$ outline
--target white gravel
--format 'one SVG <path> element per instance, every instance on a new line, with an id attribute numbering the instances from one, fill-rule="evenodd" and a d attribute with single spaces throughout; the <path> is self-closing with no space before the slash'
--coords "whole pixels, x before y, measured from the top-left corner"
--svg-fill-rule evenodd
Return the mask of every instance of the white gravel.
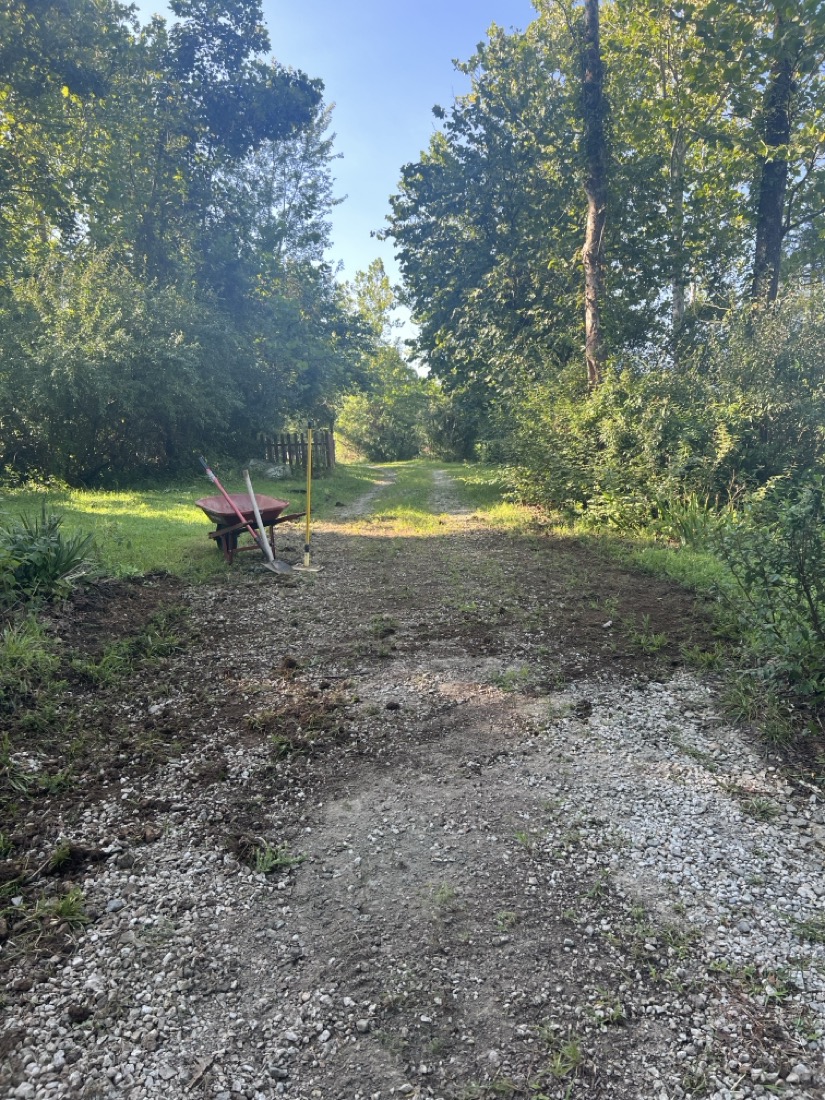
<path id="1" fill-rule="evenodd" d="M 668 974 L 657 995 L 627 986 L 652 1048 L 634 1051 L 627 1065 L 608 1066 L 598 1096 L 740 1100 L 778 1093 L 789 1099 L 823 1097 L 825 1008 L 825 804 L 819 792 L 793 786 L 752 749 L 748 736 L 721 721 L 713 684 L 681 671 L 667 682 L 597 677 L 539 697 L 502 689 L 506 663 L 431 644 L 383 666 L 363 659 L 353 683 L 360 699 L 349 742 L 372 753 L 363 783 L 345 750 L 333 759 L 337 788 L 325 793 L 293 779 L 263 807 L 275 842 L 288 830 L 291 850 L 308 860 L 274 875 L 256 875 L 224 850 L 220 833 L 232 818 L 231 796 L 255 797 L 270 761 L 267 745 L 238 737 L 238 727 L 217 728 L 150 779 L 125 779 L 118 796 L 55 828 L 76 842 L 104 846 L 110 858 L 78 883 L 97 918 L 78 938 L 73 956 L 47 959 L 36 982 L 22 966 L 11 970 L 1 1021 L 0 1097 L 162 1098 L 380 1100 L 399 1094 L 454 1100 L 438 1051 L 403 1067 L 385 1036 L 396 1026 L 390 1003 L 412 993 L 424 918 L 438 931 L 426 970 L 442 967 L 445 993 L 425 984 L 400 1036 L 427 1029 L 446 1010 L 445 998 L 467 1006 L 519 945 L 519 930 L 503 921 L 491 940 L 503 962 L 474 962 L 479 930 L 443 946 L 461 914 L 440 882 L 449 880 L 459 906 L 466 890 L 492 891 L 501 875 L 511 883 L 514 914 L 540 912 L 570 875 L 606 876 L 614 908 L 592 917 L 583 898 L 558 951 L 574 957 L 611 950 L 615 959 L 662 958 Z M 503 1001 L 495 1044 L 479 1024 L 461 1037 L 489 1080 L 518 1064 L 518 1051 L 535 1040 L 526 981 Z M 535 976 L 534 1008 L 572 997 L 552 974 Z M 207 788 L 194 780 L 198 768 L 220 745 L 228 778 Z M 166 803 L 146 844 L 135 831 L 147 798 Z M 334 590 L 335 564 L 295 597 L 306 605 Z M 250 680 L 280 652 L 276 638 L 263 653 L 246 656 Z M 346 1090 L 330 1091 L 337 1065 L 346 1066 Z M 523 822 L 524 837 L 516 845 L 509 821 Z M 325 671 L 342 677 L 353 670 L 342 663 Z"/>

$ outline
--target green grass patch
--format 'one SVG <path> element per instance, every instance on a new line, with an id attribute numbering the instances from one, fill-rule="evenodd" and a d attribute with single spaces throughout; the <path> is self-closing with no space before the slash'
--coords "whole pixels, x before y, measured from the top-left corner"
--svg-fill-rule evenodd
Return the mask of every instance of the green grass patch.
<path id="1" fill-rule="evenodd" d="M 729 589 L 731 582 L 730 572 L 725 565 L 708 552 L 641 544 L 617 548 L 618 555 L 631 564 L 647 572 L 673 580 L 685 587 L 702 594 L 713 594 Z"/>
<path id="2" fill-rule="evenodd" d="M 409 462 L 382 464 L 381 470 L 393 472 L 394 480 L 385 486 L 379 495 L 370 514 L 364 521 L 373 524 L 389 525 L 394 533 L 401 535 L 411 533 L 419 535 L 442 533 L 439 517 L 430 510 L 434 486 L 433 473 L 437 466 L 426 460 L 414 460 Z"/>
<path id="3" fill-rule="evenodd" d="M 459 493 L 466 504 L 484 512 L 493 510 L 502 503 L 504 495 L 513 490 L 505 468 L 484 464 L 472 464 L 464 463 L 447 465 L 443 467 L 454 481 Z"/>
<path id="4" fill-rule="evenodd" d="M 443 471 L 451 481 L 449 487 L 462 505 L 473 509 L 484 522 L 496 528 L 526 530 L 535 522 L 535 510 L 501 498 L 510 488 L 500 469 L 491 466 L 436 462 L 420 459 L 402 463 L 387 464 L 385 468 L 394 472 L 396 480 L 382 492 L 371 517 L 373 521 L 392 524 L 398 534 L 442 535 L 447 521 L 442 513 L 434 511 L 438 491 L 435 477 L 436 471 Z"/>
<path id="5" fill-rule="evenodd" d="M 433 480 L 434 466 L 423 460 L 417 460 L 412 462 L 391 466 L 396 479 L 381 492 L 374 515 L 376 519 L 427 530 L 438 526 L 438 517 L 430 510 L 434 484 Z"/>
<path id="6" fill-rule="evenodd" d="M 15 710 L 49 684 L 59 664 L 53 645 L 48 638 L 43 627 L 34 616 L 29 615 L 16 622 L 7 623 L 0 631 L 0 713 Z"/>
<path id="7" fill-rule="evenodd" d="M 189 630 L 188 613 L 185 608 L 172 607 L 156 613 L 149 619 L 140 633 L 132 637 L 121 639 L 106 647 L 98 658 L 74 658 L 71 663 L 73 671 L 89 682 L 101 686 L 113 686 L 124 680 L 133 668 L 147 666 L 184 648 Z"/>
<path id="8" fill-rule="evenodd" d="M 223 558 L 207 535 L 213 526 L 194 501 L 216 492 L 204 476 L 187 483 L 154 490 L 89 491 L 66 488 L 30 488 L 0 491 L 0 521 L 22 515 L 38 515 L 44 507 L 62 515 L 65 535 L 86 531 L 93 536 L 104 572 L 114 575 L 131 575 L 163 570 L 197 580 L 227 570 Z M 313 481 L 313 516 L 320 520 L 335 516 L 337 504 L 349 504 L 370 488 L 381 474 L 366 466 L 339 466 L 333 474 Z M 306 504 L 306 478 L 274 480 L 256 474 L 252 479 L 256 492 L 290 501 L 290 511 L 304 511 Z M 216 471 L 229 492 L 245 492 L 241 471 Z"/>

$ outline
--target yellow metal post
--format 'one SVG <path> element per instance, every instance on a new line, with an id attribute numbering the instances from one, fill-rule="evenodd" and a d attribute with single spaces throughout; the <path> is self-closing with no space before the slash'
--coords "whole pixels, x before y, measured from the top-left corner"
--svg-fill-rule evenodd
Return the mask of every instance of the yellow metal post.
<path id="1" fill-rule="evenodd" d="M 319 572 L 321 567 L 311 565 L 311 504 L 312 482 L 312 463 L 313 439 L 312 424 L 308 422 L 307 433 L 307 476 L 305 537 L 303 563 L 293 567 L 296 571 L 307 572 Z"/>

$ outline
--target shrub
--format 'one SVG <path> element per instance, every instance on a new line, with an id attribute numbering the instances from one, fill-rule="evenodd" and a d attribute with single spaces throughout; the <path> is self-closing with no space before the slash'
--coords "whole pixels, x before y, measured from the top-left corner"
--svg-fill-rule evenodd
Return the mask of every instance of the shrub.
<path id="1" fill-rule="evenodd" d="M 795 478 L 798 471 L 817 469 L 825 460 L 825 292 L 806 288 L 769 307 L 731 311 L 724 324 L 708 330 L 701 347 L 678 363 L 653 363 L 639 355 L 611 365 L 599 387 L 588 394 L 577 364 L 574 371 L 548 362 L 535 380 L 514 385 L 501 406 L 500 424 L 508 438 L 508 458 L 521 470 L 520 485 L 527 499 L 584 517 L 592 524 L 632 532 L 658 525 L 664 507 L 676 525 L 713 522 L 711 507 L 703 518 L 690 501 L 726 502 L 742 493 L 760 489 L 778 478 Z"/>
<path id="2" fill-rule="evenodd" d="M 825 699 L 825 509 L 825 479 L 817 473 L 794 487 L 784 480 L 771 486 L 761 499 L 756 499 L 735 519 L 723 526 L 713 538 L 713 549 L 726 562 L 734 578 L 737 597 L 736 610 L 751 650 L 765 662 L 757 674 L 769 679 L 780 681 L 805 703 L 821 704 Z"/>
<path id="3" fill-rule="evenodd" d="M 38 518 L 23 516 L 0 527 L 0 596 L 6 604 L 65 596 L 79 579 L 89 573 L 93 567 L 93 548 L 91 535 L 78 533 L 67 536 L 61 531 L 62 517 L 54 513 L 47 513 L 45 507 Z"/>

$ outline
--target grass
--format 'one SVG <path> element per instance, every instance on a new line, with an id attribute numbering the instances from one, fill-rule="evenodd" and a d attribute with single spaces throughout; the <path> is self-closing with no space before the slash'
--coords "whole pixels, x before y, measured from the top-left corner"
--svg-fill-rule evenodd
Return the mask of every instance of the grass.
<path id="1" fill-rule="evenodd" d="M 73 887 L 58 897 L 39 896 L 28 900 L 21 906 L 4 905 L 5 896 L 0 897 L 0 911 L 9 922 L 17 948 L 25 946 L 38 945 L 56 932 L 75 931 L 89 923 L 90 918 L 86 912 L 84 895 L 79 888 Z M 20 887 L 19 881 L 9 884 L 13 891 Z"/>
<path id="2" fill-rule="evenodd" d="M 195 580 L 226 571 L 224 560 L 207 536 L 212 525 L 194 501 L 216 493 L 204 476 L 165 489 L 101 491 L 39 487 L 0 491 L 0 520 L 13 516 L 38 514 L 44 506 L 63 515 L 63 531 L 68 535 L 81 531 L 93 534 L 104 571 L 117 576 L 164 570 Z M 350 504 L 375 483 L 381 475 L 367 465 L 339 466 L 333 475 L 313 481 L 313 517 L 322 520 L 335 516 L 337 503 Z M 255 492 L 290 501 L 290 511 L 302 511 L 305 506 L 305 478 L 275 480 L 254 475 Z M 246 491 L 239 471 L 216 471 L 229 492 Z"/>
<path id="3" fill-rule="evenodd" d="M 719 976 L 742 988 L 750 997 L 764 997 L 767 1003 L 780 1003 L 786 1000 L 792 995 L 793 989 L 785 970 L 765 971 L 753 964 L 742 965 L 725 959 L 718 959 L 711 962 L 708 967 L 709 973 Z"/>
<path id="4" fill-rule="evenodd" d="M 635 540 L 631 543 L 614 535 L 591 536 L 602 546 L 608 548 L 611 554 L 626 563 L 651 574 L 673 580 L 685 587 L 702 594 L 713 594 L 731 587 L 731 576 L 726 566 L 709 552 L 655 545 L 652 541 Z"/>
<path id="5" fill-rule="evenodd" d="M 383 488 L 369 517 L 363 522 L 390 527 L 395 535 L 435 535 L 443 533 L 443 525 L 436 514 L 430 509 L 433 490 L 433 471 L 436 467 L 425 459 L 387 465 L 381 467 L 394 475 L 393 482 Z"/>
<path id="6" fill-rule="evenodd" d="M 532 854 L 536 848 L 537 842 L 537 838 L 532 835 L 528 830 L 519 830 L 514 833 L 514 837 L 518 844 L 522 846 L 528 853 Z"/>
<path id="7" fill-rule="evenodd" d="M 655 534 L 630 537 L 607 530 L 595 531 L 582 524 L 570 523 L 548 514 L 543 515 L 535 509 L 509 501 L 507 497 L 512 488 L 506 469 L 486 464 L 454 464 L 443 466 L 453 480 L 464 502 L 477 510 L 482 517 L 493 526 L 517 528 L 526 531 L 540 523 L 543 530 L 550 530 L 560 537 L 575 538 L 588 544 L 593 549 L 635 569 L 675 581 L 684 587 L 701 594 L 714 595 L 732 588 L 732 577 L 727 567 L 708 551 L 686 547 L 663 546 Z"/>
<path id="8" fill-rule="evenodd" d="M 512 668 L 508 668 L 492 676 L 490 682 L 500 690 L 506 693 L 515 693 L 523 689 L 528 683 L 532 673 L 528 665 Z"/>
<path id="9" fill-rule="evenodd" d="M 0 712 L 13 709 L 50 681 L 59 664 L 58 659 L 42 625 L 32 616 L 26 616 L 18 621 L 7 625 L 0 632 Z"/>
<path id="10" fill-rule="evenodd" d="M 756 795 L 751 795 L 741 799 L 740 806 L 743 812 L 758 821 L 768 823 L 774 820 L 779 814 L 779 808 L 771 799 Z"/>
<path id="11" fill-rule="evenodd" d="M 802 939 L 815 944 L 825 944 L 825 915 L 817 915 L 805 920 L 799 921 L 795 920 L 792 922 L 797 935 Z"/>
<path id="12" fill-rule="evenodd" d="M 667 634 L 654 632 L 651 627 L 651 622 L 649 614 L 644 614 L 641 619 L 641 623 L 637 624 L 634 618 L 629 619 L 625 626 L 626 633 L 629 639 L 645 653 L 652 656 L 657 653 L 668 644 Z"/>
<path id="13" fill-rule="evenodd" d="M 381 468 L 394 474 L 394 482 L 383 489 L 366 524 L 391 527 L 390 533 L 402 536 L 440 536 L 451 530 L 451 518 L 433 511 L 436 489 L 433 476 L 436 471 L 443 471 L 450 479 L 452 490 L 462 505 L 475 510 L 476 516 L 489 526 L 504 529 L 516 529 L 532 533 L 536 516 L 535 511 L 525 506 L 502 500 L 502 494 L 508 488 L 501 471 L 491 466 L 436 462 L 420 458 L 409 462 L 384 464 Z"/>
<path id="14" fill-rule="evenodd" d="M 794 731 L 792 715 L 787 703 L 783 701 L 769 685 L 754 677 L 741 674 L 726 681 L 722 699 L 724 711 L 735 723 L 757 725 L 767 741 L 776 745 L 787 745 L 793 739 Z"/>
<path id="15" fill-rule="evenodd" d="M 33 620 L 26 618 L 0 636 L 0 711 L 6 727 L 0 738 L 0 813 L 15 818 L 23 801 L 45 794 L 54 795 L 76 784 L 78 767 L 88 766 L 90 756 L 103 748 L 101 741 L 116 737 L 117 725 L 98 726 L 92 711 L 84 722 L 64 689 L 72 682 L 96 688 L 96 707 L 104 711 L 118 691 L 124 690 L 133 677 L 161 667 L 164 658 L 186 647 L 191 631 L 186 610 L 171 606 L 152 615 L 135 635 L 108 644 L 98 656 L 77 655 L 68 650 L 61 657 L 59 643 L 52 642 L 39 626 L 30 630 L 21 656 L 19 640 L 14 633 Z M 180 749 L 176 744 L 138 738 L 134 747 L 139 754 L 164 755 Z M 16 693 L 8 689 L 16 674 L 18 686 Z M 39 763 L 32 765 L 25 762 L 29 755 Z M 14 645 L 6 644 L 13 634 Z"/>
<path id="16" fill-rule="evenodd" d="M 183 649 L 189 629 L 187 608 L 171 607 L 151 616 L 140 633 L 130 638 L 120 639 L 106 647 L 99 658 L 76 658 L 71 661 L 73 670 L 91 683 L 103 686 L 112 686 L 125 678 L 130 670 L 137 666 L 148 665 Z"/>
<path id="17" fill-rule="evenodd" d="M 503 502 L 502 498 L 511 488 L 506 473 L 502 468 L 483 463 L 475 464 L 450 464 L 444 467 L 449 472 L 464 503 L 483 512 L 498 509 Z"/>
<path id="18" fill-rule="evenodd" d="M 457 891 L 450 884 L 445 883 L 431 887 L 431 894 L 432 900 L 436 909 L 445 910 L 453 910 L 457 905 Z"/>
<path id="19" fill-rule="evenodd" d="M 286 844 L 272 847 L 269 843 L 264 842 L 250 853 L 250 865 L 256 873 L 266 875 L 278 870 L 287 869 L 300 864 L 304 859 L 303 855 L 294 855 L 289 852 Z"/>
<path id="20" fill-rule="evenodd" d="M 575 1035 L 562 1036 L 558 1029 L 558 1025 L 551 1023 L 540 1026 L 538 1032 L 539 1036 L 547 1045 L 547 1059 L 544 1076 L 559 1080 L 576 1074 L 584 1060 L 584 1052 L 580 1039 Z"/>

